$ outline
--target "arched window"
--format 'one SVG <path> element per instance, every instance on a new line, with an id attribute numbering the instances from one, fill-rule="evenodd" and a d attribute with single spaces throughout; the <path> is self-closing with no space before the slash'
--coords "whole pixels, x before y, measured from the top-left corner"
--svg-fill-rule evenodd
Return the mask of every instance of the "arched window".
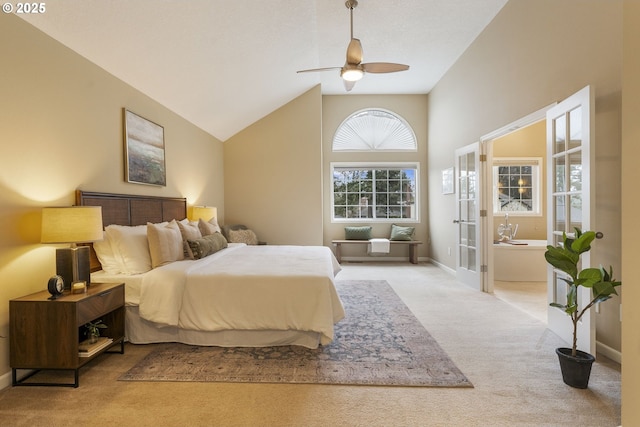
<path id="1" fill-rule="evenodd" d="M 407 122 L 401 117 L 391 111 L 376 108 L 357 111 L 344 120 L 338 128 L 334 136 L 332 147 L 334 151 L 417 151 L 417 144 L 415 134 Z"/>

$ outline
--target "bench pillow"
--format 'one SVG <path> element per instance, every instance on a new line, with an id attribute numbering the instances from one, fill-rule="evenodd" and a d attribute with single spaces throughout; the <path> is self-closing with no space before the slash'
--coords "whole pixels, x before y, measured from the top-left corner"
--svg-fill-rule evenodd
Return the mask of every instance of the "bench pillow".
<path id="1" fill-rule="evenodd" d="M 391 229 L 390 240 L 395 241 L 411 241 L 414 234 L 415 228 L 413 227 L 398 226 L 392 223 Z"/>
<path id="2" fill-rule="evenodd" d="M 370 226 L 359 226 L 355 227 L 345 227 L 345 240 L 367 240 L 371 239 L 371 235 L 372 227 Z"/>

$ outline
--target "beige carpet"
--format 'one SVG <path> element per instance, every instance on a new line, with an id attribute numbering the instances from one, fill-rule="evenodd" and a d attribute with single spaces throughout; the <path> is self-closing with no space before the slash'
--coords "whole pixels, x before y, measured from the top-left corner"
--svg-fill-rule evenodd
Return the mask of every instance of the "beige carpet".
<path id="1" fill-rule="evenodd" d="M 125 354 L 104 355 L 92 361 L 80 370 L 80 387 L 8 387 L 0 391 L 0 426 L 25 427 L 39 426 L 74 427 L 130 426 L 143 427 L 206 426 L 243 427 L 251 426 L 304 427 L 348 426 L 385 427 L 618 427 L 620 423 L 620 365 L 599 356 L 592 370 L 589 389 L 581 390 L 566 386 L 562 381 L 555 349 L 564 342 L 548 331 L 545 324 L 495 297 L 471 289 L 457 282 L 454 276 L 431 264 L 369 262 L 343 264 L 337 280 L 386 280 L 418 319 L 473 384 L 474 388 L 349 386 L 335 385 L 207 382 L 164 382 L 118 381 L 119 377 L 155 349 L 155 345 L 126 345 Z M 47 374 L 54 380 L 62 380 L 56 373 Z"/>
<path id="2" fill-rule="evenodd" d="M 467 379 L 396 294 L 386 281 L 340 281 L 336 285 L 346 312 L 346 317 L 336 325 L 334 341 L 329 345 L 311 349 L 294 346 L 284 346 L 260 348 L 229 348 L 192 346 L 173 343 L 161 345 L 118 379 L 120 380 L 151 381 L 179 381 L 324 384 L 465 387 L 472 387 Z"/>

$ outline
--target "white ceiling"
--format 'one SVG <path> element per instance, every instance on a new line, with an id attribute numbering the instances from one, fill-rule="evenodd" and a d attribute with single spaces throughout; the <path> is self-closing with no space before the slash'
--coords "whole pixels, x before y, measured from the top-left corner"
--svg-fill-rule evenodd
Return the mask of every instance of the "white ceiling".
<path id="1" fill-rule="evenodd" d="M 296 70 L 344 65 L 349 36 L 349 11 L 342 0 L 57 0 L 46 3 L 46 12 L 38 15 L 18 15 L 70 48 L 224 142 L 224 140 L 320 83 L 324 94 L 346 94 L 338 70 L 299 74 Z M 427 94 L 442 76 L 505 4 L 508 0 L 360 0 L 354 11 L 354 36 L 362 41 L 365 62 L 396 62 L 410 65 L 410 70 L 391 74 L 367 74 L 348 94 Z"/>

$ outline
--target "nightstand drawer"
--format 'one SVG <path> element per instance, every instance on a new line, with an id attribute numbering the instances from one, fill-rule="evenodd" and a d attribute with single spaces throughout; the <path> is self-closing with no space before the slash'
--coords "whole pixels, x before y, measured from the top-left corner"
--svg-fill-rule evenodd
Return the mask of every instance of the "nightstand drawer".
<path id="1" fill-rule="evenodd" d="M 114 310 L 124 305 L 124 286 L 120 286 L 99 293 L 91 297 L 78 302 L 77 311 L 78 326 L 84 325 L 88 322 L 96 319 L 101 316 Z"/>

